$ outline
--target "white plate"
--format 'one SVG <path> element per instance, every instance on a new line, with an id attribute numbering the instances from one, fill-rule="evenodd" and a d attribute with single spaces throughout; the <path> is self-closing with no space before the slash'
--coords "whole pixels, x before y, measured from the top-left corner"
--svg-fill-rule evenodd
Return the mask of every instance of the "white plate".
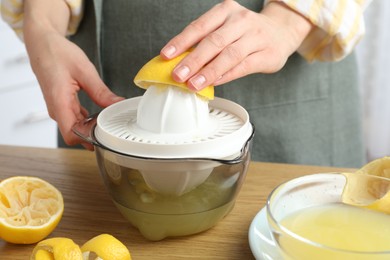
<path id="1" fill-rule="evenodd" d="M 257 214 L 253 220 L 250 226 L 249 231 L 249 244 L 252 252 L 256 259 L 261 260 L 265 259 L 266 260 L 272 260 L 283 259 L 272 237 L 271 232 L 269 228 L 266 211 L 266 209 L 264 206 Z"/>

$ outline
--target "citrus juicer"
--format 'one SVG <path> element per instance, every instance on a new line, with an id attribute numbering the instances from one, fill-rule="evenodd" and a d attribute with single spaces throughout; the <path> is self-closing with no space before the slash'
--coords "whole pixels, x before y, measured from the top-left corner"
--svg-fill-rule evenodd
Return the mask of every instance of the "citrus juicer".
<path id="1" fill-rule="evenodd" d="M 123 100 L 108 107 L 99 113 L 75 125 L 72 130 L 82 138 L 95 146 L 97 159 L 104 181 L 115 203 L 124 216 L 148 239 L 159 240 L 168 236 L 179 236 L 197 233 L 211 227 L 230 211 L 244 178 L 250 158 L 250 146 L 254 131 L 247 112 L 243 107 L 231 101 L 219 98 L 209 101 L 192 92 L 175 87 L 154 85 L 149 87 L 143 96 Z M 206 219 L 201 218 L 203 213 Z"/>
<path id="2" fill-rule="evenodd" d="M 141 99 L 131 99 L 114 105 L 101 112 L 98 118 L 95 134 L 99 143 L 115 151 L 136 156 L 156 158 L 207 158 L 232 159 L 238 156 L 244 144 L 252 134 L 253 130 L 249 120 L 249 116 L 243 108 L 227 100 L 216 99 L 210 109 L 207 101 L 199 97 L 195 94 L 176 87 L 166 87 L 150 86 Z M 140 166 L 140 171 L 149 187 L 160 193 L 180 195 L 194 188 L 208 178 L 213 168 L 213 163 L 200 167 L 193 168 L 186 166 L 182 169 L 170 169 L 169 164 L 155 168 L 148 165 Z M 164 175 L 155 173 L 165 171 Z M 126 162 L 117 162 L 122 165 Z"/>

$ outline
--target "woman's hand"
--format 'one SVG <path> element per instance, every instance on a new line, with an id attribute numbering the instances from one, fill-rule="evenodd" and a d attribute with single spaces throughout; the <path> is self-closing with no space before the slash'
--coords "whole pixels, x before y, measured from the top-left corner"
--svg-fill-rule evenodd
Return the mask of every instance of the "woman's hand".
<path id="1" fill-rule="evenodd" d="M 80 143 L 81 139 L 74 134 L 71 129 L 75 123 L 82 120 L 88 116 L 88 111 L 80 104 L 77 94 L 79 90 L 84 90 L 95 103 L 103 108 L 123 99 L 113 94 L 101 80 L 94 66 L 88 59 L 82 50 L 64 37 L 57 34 L 50 35 L 43 35 L 40 39 L 38 46 L 31 47 L 29 52 L 31 60 L 32 67 L 41 87 L 48 110 L 49 114 L 58 124 L 59 129 L 65 141 L 68 145 L 74 145 Z M 84 147 L 91 149 L 90 145 L 83 143 Z"/>
<path id="2" fill-rule="evenodd" d="M 261 13 L 251 11 L 231 0 L 226 0 L 211 9 L 189 25 L 179 34 L 167 43 L 159 55 L 166 59 L 173 58 L 190 48 L 195 46 L 194 50 L 181 61 L 173 71 L 172 76 L 177 82 L 187 82 L 188 87 L 197 91 L 208 85 L 219 85 L 253 73 L 271 73 L 276 72 L 282 68 L 291 54 L 295 52 L 312 28 L 312 24 L 302 16 L 280 2 L 272 2 L 265 7 Z"/>
<path id="3" fill-rule="evenodd" d="M 105 107 L 122 99 L 110 91 L 100 78 L 95 68 L 81 49 L 64 37 L 68 16 L 66 14 L 67 10 L 61 9 L 64 1 L 50 0 L 48 2 L 55 3 L 60 9 L 53 8 L 50 12 L 58 11 L 56 16 L 45 20 L 44 9 L 40 9 L 33 4 L 39 3 L 43 3 L 47 0 L 36 0 L 32 1 L 26 1 L 24 36 L 32 68 L 39 82 L 47 107 L 49 114 L 58 124 L 59 129 L 65 141 L 68 145 L 74 145 L 80 143 L 88 149 L 92 150 L 93 146 L 88 143 L 83 143 L 81 139 L 74 134 L 71 129 L 74 124 L 88 116 L 88 111 L 79 103 L 77 92 L 83 90 L 87 93 L 94 102 L 100 106 Z"/>

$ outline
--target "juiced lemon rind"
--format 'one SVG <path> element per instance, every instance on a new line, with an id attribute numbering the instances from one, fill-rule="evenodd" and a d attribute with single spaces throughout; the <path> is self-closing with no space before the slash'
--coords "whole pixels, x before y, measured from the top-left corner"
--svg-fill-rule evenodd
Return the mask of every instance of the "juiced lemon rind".
<path id="1" fill-rule="evenodd" d="M 71 239 L 64 237 L 56 237 L 43 240 L 36 245 L 30 257 L 31 260 L 88 260 L 92 259 L 99 260 L 131 260 L 130 252 L 128 251 L 127 247 L 114 237 L 108 234 L 101 234 L 89 240 L 81 247 Z"/>
<path id="2" fill-rule="evenodd" d="M 128 260 L 132 260 L 130 254 L 126 246 L 117 239 L 111 235 L 107 234 L 101 234 L 89 240 L 81 246 L 81 250 L 85 256 L 90 255 L 88 254 L 92 253 L 96 254 L 99 258 L 104 259 Z"/>
<path id="3" fill-rule="evenodd" d="M 30 258 L 32 260 L 50 259 L 51 258 L 57 260 L 82 260 L 83 258 L 81 250 L 79 246 L 71 239 L 63 237 L 57 237 L 53 238 L 50 238 L 42 241 L 37 244 L 34 249 Z M 40 252 L 42 251 L 46 251 L 46 253 Z"/>
<path id="4" fill-rule="evenodd" d="M 357 173 L 372 175 L 390 178 L 390 156 L 386 156 L 386 157 L 376 159 L 368 163 L 356 172 Z"/>
<path id="5" fill-rule="evenodd" d="M 64 208 L 63 198 L 60 192 L 51 184 L 37 177 L 15 176 L 3 180 L 0 184 L 0 234 L 1 238 L 8 242 L 18 244 L 30 244 L 38 242 L 48 236 L 55 228 L 58 224 L 62 216 Z"/>
<path id="6" fill-rule="evenodd" d="M 388 214 L 390 214 L 390 157 L 384 157 L 372 161 L 368 163 L 354 173 L 343 173 L 346 177 L 347 181 L 342 194 L 342 201 L 347 204 L 362 207 Z M 376 178 L 369 177 L 370 175 Z"/>

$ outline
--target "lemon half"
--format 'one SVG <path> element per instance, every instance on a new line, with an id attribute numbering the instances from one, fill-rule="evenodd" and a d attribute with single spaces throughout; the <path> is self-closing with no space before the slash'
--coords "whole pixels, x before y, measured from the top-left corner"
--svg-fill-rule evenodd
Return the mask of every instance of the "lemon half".
<path id="1" fill-rule="evenodd" d="M 61 219 L 64 209 L 63 198 L 60 192 L 53 186 L 49 183 L 39 178 L 33 177 L 16 176 L 3 180 L 0 184 L 0 237 L 8 242 L 20 244 L 30 244 L 35 243 L 43 239 L 53 231 Z"/>
<path id="2" fill-rule="evenodd" d="M 186 90 L 190 91 L 185 83 L 181 83 L 174 81 L 171 75 L 172 72 L 175 67 L 189 52 L 187 51 L 175 58 L 170 60 L 165 60 L 158 56 L 155 57 L 148 62 L 141 68 L 137 74 L 134 79 L 134 83 L 141 88 L 146 89 L 151 85 L 162 86 L 176 86 Z M 214 100 L 214 86 L 210 85 L 196 93 L 200 96 L 209 100 Z"/>

